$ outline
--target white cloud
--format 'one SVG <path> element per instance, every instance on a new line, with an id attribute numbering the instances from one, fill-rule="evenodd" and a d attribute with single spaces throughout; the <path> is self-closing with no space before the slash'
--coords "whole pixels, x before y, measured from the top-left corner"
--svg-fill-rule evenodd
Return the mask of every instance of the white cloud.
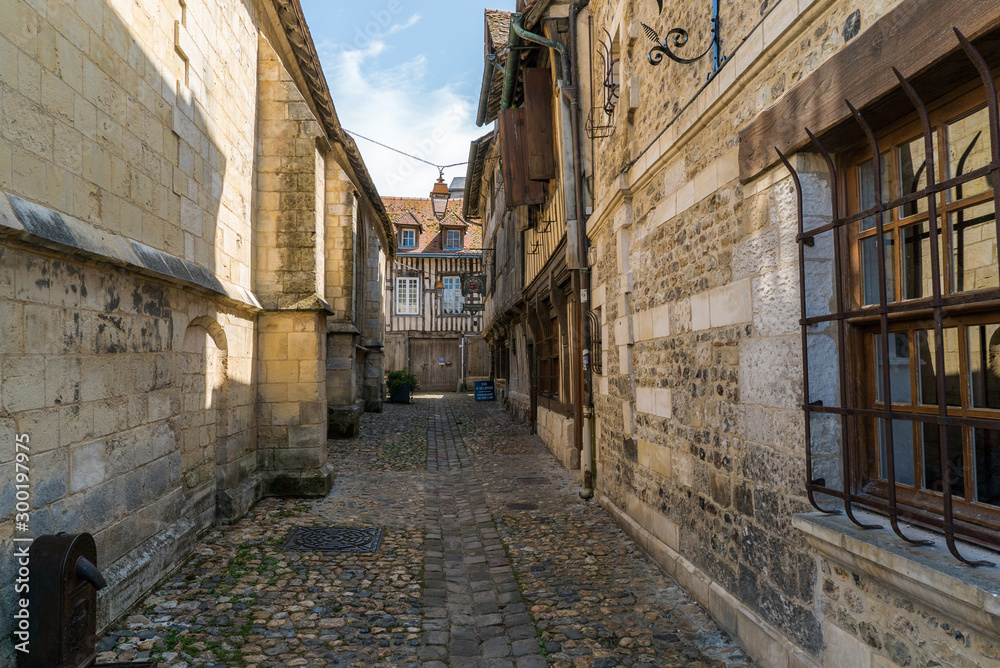
<path id="1" fill-rule="evenodd" d="M 385 35 L 389 36 L 413 26 L 423 17 L 419 14 L 415 14 L 404 24 L 393 24 Z"/>
<path id="2" fill-rule="evenodd" d="M 476 101 L 465 91 L 459 93 L 451 83 L 432 90 L 427 80 L 428 60 L 421 53 L 388 66 L 380 65 L 379 56 L 385 54 L 387 47 L 384 37 L 416 25 L 421 17 L 416 13 L 405 22 L 394 24 L 382 34 L 355 39 L 354 49 L 326 42 L 318 45 L 338 114 L 344 128 L 437 164 L 462 162 L 467 159 L 470 141 L 482 134 L 475 126 Z M 427 196 L 438 175 L 436 168 L 405 157 L 361 139 L 356 139 L 380 194 L 387 196 Z M 465 174 L 465 165 L 445 171 L 445 181 Z"/>

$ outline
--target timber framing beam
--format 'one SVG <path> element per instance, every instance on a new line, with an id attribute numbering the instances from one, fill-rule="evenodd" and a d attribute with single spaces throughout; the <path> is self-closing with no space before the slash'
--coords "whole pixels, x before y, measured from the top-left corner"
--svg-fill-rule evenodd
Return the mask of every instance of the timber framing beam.
<path id="1" fill-rule="evenodd" d="M 778 162 L 775 146 L 788 155 L 804 148 L 810 141 L 805 131 L 807 127 L 818 136 L 832 130 L 852 116 L 844 101 L 848 98 L 859 110 L 874 104 L 898 88 L 898 82 L 892 70 L 894 66 L 913 82 L 961 50 L 952 28 L 957 28 L 970 40 L 975 41 L 1000 28 L 1000 7 L 995 0 L 912 0 L 896 7 L 826 62 L 740 132 L 739 166 L 741 183 L 746 183 Z M 944 66 L 932 78 L 936 81 L 946 80 L 951 84 L 955 84 L 955 68 Z M 900 113 L 909 113 L 913 108 L 903 103 Z M 984 55 L 995 50 L 992 44 L 983 49 Z"/>

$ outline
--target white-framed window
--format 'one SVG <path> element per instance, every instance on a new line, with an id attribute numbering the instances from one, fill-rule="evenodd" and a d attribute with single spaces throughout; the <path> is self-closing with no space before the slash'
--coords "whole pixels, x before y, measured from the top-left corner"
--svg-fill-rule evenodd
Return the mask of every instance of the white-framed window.
<path id="1" fill-rule="evenodd" d="M 446 230 L 445 249 L 448 250 L 458 250 L 462 248 L 461 230 Z"/>
<path id="2" fill-rule="evenodd" d="M 398 277 L 396 280 L 396 311 L 398 315 L 419 315 L 420 290 L 420 281 L 419 277 Z"/>
<path id="3" fill-rule="evenodd" d="M 402 248 L 416 248 L 416 229 L 404 229 L 401 231 L 400 246 Z"/>
<path id="4" fill-rule="evenodd" d="M 443 314 L 452 315 L 462 314 L 463 310 L 464 298 L 462 294 L 461 278 L 456 276 L 442 278 L 444 287 L 441 310 Z"/>

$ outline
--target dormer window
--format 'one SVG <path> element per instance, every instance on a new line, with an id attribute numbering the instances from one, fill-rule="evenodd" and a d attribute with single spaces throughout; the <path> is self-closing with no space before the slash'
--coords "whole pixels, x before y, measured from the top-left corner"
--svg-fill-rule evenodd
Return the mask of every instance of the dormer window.
<path id="1" fill-rule="evenodd" d="M 401 229 L 400 244 L 400 248 L 409 249 L 416 248 L 416 241 L 417 235 L 415 229 Z"/>
<path id="2" fill-rule="evenodd" d="M 460 230 L 450 229 L 446 231 L 445 244 L 444 246 L 445 250 L 461 250 L 463 245 L 462 242 L 462 234 Z"/>

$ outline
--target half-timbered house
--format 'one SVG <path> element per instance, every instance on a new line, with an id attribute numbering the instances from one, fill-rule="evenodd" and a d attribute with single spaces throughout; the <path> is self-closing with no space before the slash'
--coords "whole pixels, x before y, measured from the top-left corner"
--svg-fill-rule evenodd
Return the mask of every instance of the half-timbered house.
<path id="1" fill-rule="evenodd" d="M 481 295 L 466 293 L 466 280 L 483 274 L 481 225 L 464 219 L 461 199 L 450 201 L 442 218 L 435 217 L 431 199 L 387 197 L 383 200 L 394 226 L 397 257 L 388 269 L 385 309 L 387 314 L 386 349 L 386 371 L 408 368 L 419 378 L 421 390 L 456 391 L 470 383 L 471 378 L 489 376 L 489 356 L 481 335 L 482 319 Z"/>

